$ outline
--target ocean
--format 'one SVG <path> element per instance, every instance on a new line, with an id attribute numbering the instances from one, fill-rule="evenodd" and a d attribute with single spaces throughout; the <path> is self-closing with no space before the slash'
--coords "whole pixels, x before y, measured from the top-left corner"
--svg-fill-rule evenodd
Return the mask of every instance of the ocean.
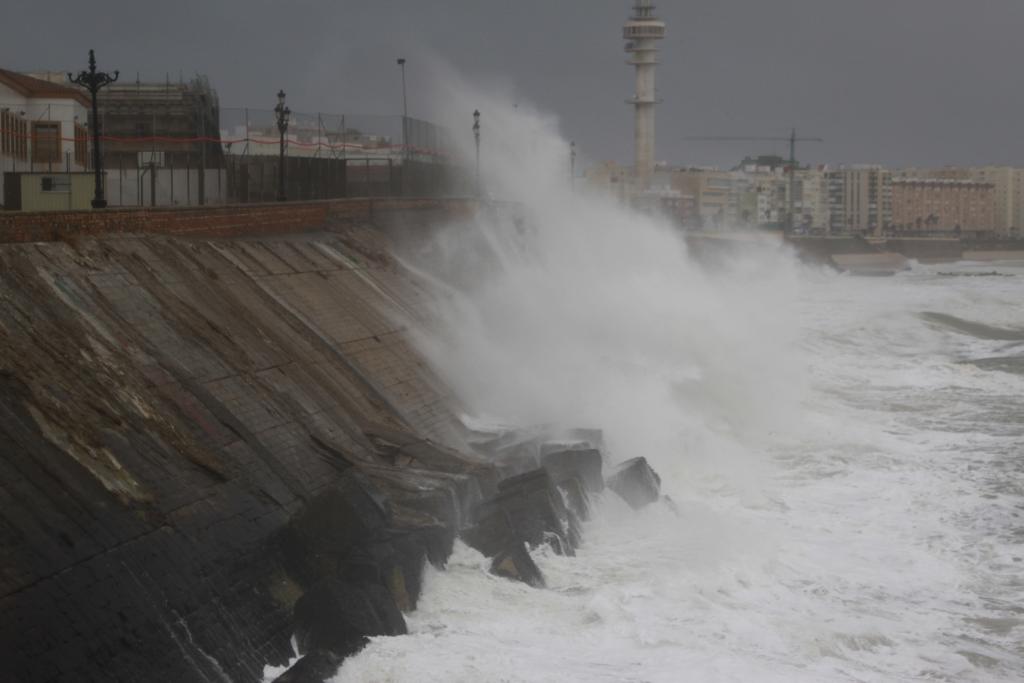
<path id="1" fill-rule="evenodd" d="M 457 397 L 472 424 L 601 428 L 608 465 L 644 455 L 657 471 L 678 512 L 661 503 L 635 513 L 606 490 L 575 558 L 535 551 L 548 585 L 542 590 L 492 576 L 484 557 L 459 544 L 444 571 L 428 568 L 419 608 L 408 615 L 409 635 L 379 638 L 344 663 L 335 681 L 409 682 L 942 681 L 1022 681 L 1024 669 L 1024 263 L 919 264 L 889 277 L 860 278 L 803 263 L 780 241 L 708 242 L 694 251 L 672 223 L 569 182 L 568 144 L 555 117 L 509 98 L 498 85 L 489 93 L 469 86 L 447 93 L 453 112 L 486 111 L 480 173 L 485 194 L 503 199 L 464 222 L 396 245 L 395 254 L 430 294 L 428 307 L 406 325 L 413 343 Z M 465 158 L 473 159 L 472 141 L 465 135 Z"/>
<path id="2" fill-rule="evenodd" d="M 638 377 L 664 372 L 679 423 L 672 439 L 633 439 L 612 430 L 613 460 L 645 454 L 661 472 L 679 512 L 660 504 L 636 513 L 606 491 L 575 558 L 536 553 L 549 586 L 540 590 L 492 576 L 486 558 L 459 544 L 445 571 L 428 570 L 419 610 L 407 615 L 410 635 L 378 639 L 344 664 L 335 681 L 660 681 L 1024 681 L 1024 263 L 921 265 L 887 278 L 860 278 L 803 265 L 779 255 L 769 275 L 747 266 L 727 268 L 730 282 L 749 285 L 758 278 L 784 282 L 754 302 L 784 320 L 790 332 L 772 340 L 777 325 L 756 325 L 745 341 L 759 362 L 778 369 L 730 389 L 708 385 L 736 378 L 707 367 L 718 352 L 749 376 L 742 347 L 730 349 L 734 327 L 702 320 L 700 332 L 722 343 L 679 343 L 679 352 L 693 367 L 672 363 L 672 346 L 655 339 L 627 360 Z M 621 382 L 623 405 L 658 399 L 645 383 Z M 694 416 L 685 383 L 718 407 Z M 732 318 L 717 300 L 715 309 L 688 308 L 687 328 L 702 314 Z M 672 411 L 638 405 L 661 420 L 673 420 Z M 594 387 L 606 390 L 624 376 L 620 369 Z M 603 328 L 586 319 L 572 324 L 599 335 Z M 681 312 L 669 305 L 655 305 L 659 317 Z M 629 450 L 631 442 L 658 452 Z M 595 357 L 611 352 L 605 340 Z M 619 325 L 642 323 L 629 315 Z"/>

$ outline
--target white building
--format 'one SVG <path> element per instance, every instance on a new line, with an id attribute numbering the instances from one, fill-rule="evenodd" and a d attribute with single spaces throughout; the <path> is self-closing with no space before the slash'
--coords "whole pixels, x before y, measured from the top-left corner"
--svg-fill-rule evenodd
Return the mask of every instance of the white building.
<path id="1" fill-rule="evenodd" d="M 826 179 L 830 219 L 828 229 L 829 233 L 879 235 L 889 229 L 892 219 L 892 172 L 880 166 L 856 165 L 826 170 Z"/>
<path id="2" fill-rule="evenodd" d="M 742 165 L 739 169 L 731 172 L 733 180 L 732 191 L 735 196 L 737 227 L 765 227 L 781 225 L 785 215 L 787 190 L 786 185 L 786 177 L 781 166 Z"/>
<path id="3" fill-rule="evenodd" d="M 796 170 L 794 208 L 794 228 L 809 230 L 826 229 L 830 221 L 827 178 L 824 170 L 819 168 L 806 168 Z M 788 203 L 789 186 L 787 181 L 786 190 L 786 199 Z"/>
<path id="4" fill-rule="evenodd" d="M 0 68 L 0 204 L 3 200 L 3 174 L 11 172 L 71 172 L 87 170 L 89 149 L 87 127 L 89 102 L 85 94 L 75 87 L 52 83 Z"/>

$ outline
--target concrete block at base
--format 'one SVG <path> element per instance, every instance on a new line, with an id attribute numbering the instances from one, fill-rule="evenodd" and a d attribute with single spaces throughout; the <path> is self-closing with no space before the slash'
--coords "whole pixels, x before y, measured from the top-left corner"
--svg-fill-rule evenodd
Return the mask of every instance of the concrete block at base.
<path id="1" fill-rule="evenodd" d="M 295 636 L 300 652 L 327 651 L 344 658 L 360 650 L 365 645 L 368 636 L 405 634 L 407 630 L 404 619 L 388 589 L 381 585 L 367 582 L 353 582 L 331 578 L 317 583 L 298 600 L 295 607 Z"/>
<path id="2" fill-rule="evenodd" d="M 511 545 L 506 549 L 498 553 L 492 562 L 490 570 L 495 575 L 523 582 L 534 587 L 545 587 L 543 574 L 530 555 L 524 543 L 519 542 Z"/>
<path id="3" fill-rule="evenodd" d="M 389 506 L 372 484 L 359 474 L 350 471 L 343 474 L 332 488 L 317 496 L 299 513 L 291 519 L 280 535 L 279 544 L 282 559 L 290 575 L 303 584 L 310 584 L 325 576 L 332 575 L 342 561 L 350 556 L 352 548 L 373 541 L 381 535 L 391 519 Z"/>
<path id="4" fill-rule="evenodd" d="M 568 513 L 561 494 L 546 470 L 540 468 L 499 482 L 497 495 L 492 502 L 511 523 L 519 538 L 526 541 L 532 548 L 546 542 L 559 554 L 574 555 L 574 547 L 568 539 Z"/>
<path id="5" fill-rule="evenodd" d="M 575 547 L 569 529 L 570 516 L 560 492 L 544 469 L 538 469 L 500 481 L 497 495 L 481 504 L 476 511 L 474 524 L 462 530 L 461 537 L 469 545 L 488 557 L 494 557 L 514 543 L 525 542 L 532 548 L 546 542 L 559 554 L 573 555 Z"/>
<path id="6" fill-rule="evenodd" d="M 599 449 L 582 448 L 561 450 L 547 453 L 542 457 L 542 465 L 555 483 L 559 484 L 566 479 L 578 477 L 588 492 L 601 492 L 604 488 L 603 469 L 603 460 Z"/>
<path id="7" fill-rule="evenodd" d="M 272 683 L 323 683 L 333 677 L 340 667 L 342 659 L 333 653 L 326 651 L 314 651 L 302 657 L 284 673 L 275 679 Z"/>
<path id="8" fill-rule="evenodd" d="M 638 457 L 626 461 L 617 467 L 607 480 L 608 487 L 622 498 L 634 509 L 639 509 L 658 500 L 660 496 L 660 477 L 650 466 L 644 457 Z"/>
<path id="9" fill-rule="evenodd" d="M 562 493 L 566 506 L 570 512 L 574 513 L 579 520 L 588 520 L 590 517 L 590 502 L 589 497 L 583 485 L 577 477 L 572 477 L 563 481 L 558 484 L 558 489 Z"/>

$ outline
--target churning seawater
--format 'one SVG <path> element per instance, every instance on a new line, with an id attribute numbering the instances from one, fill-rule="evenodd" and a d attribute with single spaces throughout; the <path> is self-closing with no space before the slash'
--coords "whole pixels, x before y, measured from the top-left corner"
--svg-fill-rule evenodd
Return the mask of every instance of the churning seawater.
<path id="1" fill-rule="evenodd" d="M 803 265 L 785 249 L 773 244 L 690 253 L 675 226 L 569 184 L 568 149 L 556 119 L 501 91 L 468 87 L 452 77 L 444 93 L 445 121 L 479 108 L 487 121 L 481 146 L 481 187 L 510 203 L 484 210 L 465 224 L 447 226 L 429 239 L 399 246 L 399 258 L 432 292 L 421 318 L 403 322 L 417 348 L 478 422 L 492 420 L 516 426 L 599 427 L 611 463 L 642 455 L 658 470 L 679 514 L 660 504 L 635 513 L 606 491 L 575 558 L 535 554 L 549 584 L 543 590 L 491 576 L 485 558 L 459 545 L 444 571 L 428 568 L 419 608 L 407 616 L 410 635 L 377 639 L 344 663 L 335 681 L 410 682 L 556 681 L 1024 681 L 1024 264 L 919 265 L 889 278 L 857 278 Z M 465 159 L 474 160 L 473 139 L 461 135 Z"/>
<path id="2" fill-rule="evenodd" d="M 549 587 L 539 590 L 489 575 L 487 560 L 460 544 L 445 571 L 428 570 L 419 609 L 408 616 L 409 636 L 377 639 L 343 666 L 336 681 L 903 681 L 1024 681 L 1024 264 L 998 264 L 918 265 L 891 278 L 856 278 L 801 266 L 796 280 L 793 355 L 803 369 L 802 390 L 749 450 L 757 482 L 685 463 L 686 439 L 679 441 L 681 467 L 666 467 L 668 454 L 655 458 L 679 507 L 678 515 L 659 505 L 636 514 L 606 492 L 575 559 L 538 553 Z M 742 458 L 726 468 L 746 469 Z"/>

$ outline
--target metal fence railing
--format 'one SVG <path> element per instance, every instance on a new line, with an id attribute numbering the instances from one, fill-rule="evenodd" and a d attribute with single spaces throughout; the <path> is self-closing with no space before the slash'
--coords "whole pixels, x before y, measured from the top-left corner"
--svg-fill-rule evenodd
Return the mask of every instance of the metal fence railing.
<path id="1" fill-rule="evenodd" d="M 272 109 L 220 108 L 217 131 L 206 125 L 189 134 L 166 134 L 159 125 L 162 116 L 147 115 L 138 135 L 109 135 L 105 129 L 101 138 L 106 198 L 111 206 L 181 206 L 238 202 L 274 201 L 280 195 L 278 173 L 281 162 L 281 140 Z M 284 143 L 284 196 L 291 200 L 323 199 L 365 196 L 435 196 L 469 194 L 473 189 L 467 172 L 458 164 L 451 133 L 445 126 L 402 115 L 359 115 L 292 112 Z M 82 139 L 61 127 L 62 154 L 56 162 L 42 163 L 33 155 L 31 134 L 25 135 L 29 153 L 19 156 L 0 153 L 0 174 L 91 172 L 93 139 L 87 130 Z M 79 120 L 75 112 L 54 111 L 55 104 L 40 113 L 8 110 L 27 120 L 45 118 Z M 89 152 L 83 159 L 71 153 L 87 143 Z M 11 138 L 17 131 L 4 131 Z"/>
<path id="2" fill-rule="evenodd" d="M 268 155 L 230 155 L 225 155 L 222 168 L 207 168 L 189 164 L 187 158 L 183 166 L 153 164 L 132 166 L 124 165 L 124 157 L 114 157 L 104 166 L 106 198 L 111 206 L 191 206 L 207 204 L 270 202 L 280 198 L 279 157 Z M 430 197 L 467 195 L 472 191 L 471 178 L 462 166 L 409 159 L 402 161 L 387 157 L 345 157 L 285 156 L 284 161 L 284 198 L 293 201 L 358 197 L 388 197 L 417 196 Z"/>
<path id="3" fill-rule="evenodd" d="M 399 163 L 390 158 L 370 157 L 348 157 L 344 158 L 287 156 L 284 160 L 284 196 L 291 201 L 354 197 L 447 196 L 466 195 L 471 191 L 470 177 L 461 166 L 409 160 Z M 228 201 L 235 203 L 274 201 L 279 193 L 279 157 L 266 155 L 241 156 L 227 155 L 226 162 Z"/>
<path id="4" fill-rule="evenodd" d="M 451 134 L 447 128 L 419 119 L 397 115 L 354 115 L 292 112 L 285 140 L 285 156 L 327 158 L 390 158 L 398 160 L 409 159 L 447 164 L 454 154 Z M 221 110 L 220 138 L 226 154 L 241 155 L 280 155 L 280 135 L 273 110 L 228 108 Z"/>

